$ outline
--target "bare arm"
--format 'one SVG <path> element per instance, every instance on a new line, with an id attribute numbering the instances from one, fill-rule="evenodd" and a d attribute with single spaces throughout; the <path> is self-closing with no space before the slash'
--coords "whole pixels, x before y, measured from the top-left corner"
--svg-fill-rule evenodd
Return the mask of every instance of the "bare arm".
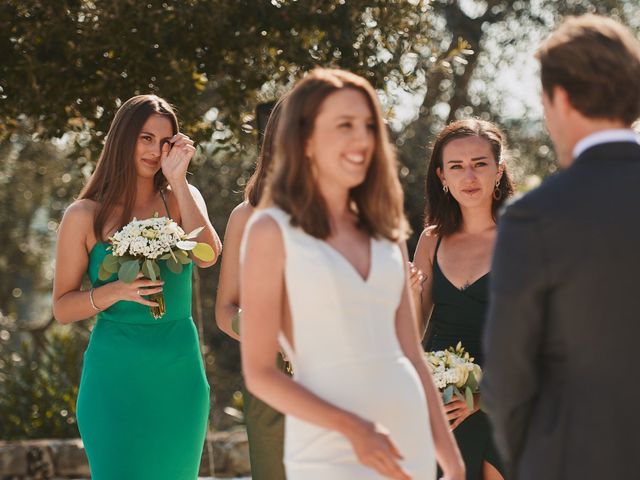
<path id="1" fill-rule="evenodd" d="M 239 314 L 240 294 L 240 245 L 245 226 L 254 208 L 249 203 L 242 203 L 232 211 L 227 224 L 224 238 L 225 250 L 222 257 L 220 274 L 216 298 L 215 313 L 217 325 L 221 330 L 234 339 L 239 340 L 239 334 L 233 328 L 233 319 Z"/>
<path id="2" fill-rule="evenodd" d="M 424 337 L 433 308 L 432 292 L 433 276 L 432 258 L 435 250 L 435 245 L 438 238 L 431 234 L 433 228 L 427 228 L 421 233 L 414 255 L 414 265 L 427 276 L 423 284 L 418 299 L 414 294 L 414 303 L 419 324 L 420 339 Z"/>
<path id="3" fill-rule="evenodd" d="M 457 445 L 452 434 L 445 414 L 441 396 L 434 383 L 429 369 L 426 364 L 418 333 L 417 324 L 415 320 L 414 303 L 411 299 L 409 291 L 408 272 L 406 274 L 407 279 L 403 293 L 401 302 L 396 314 L 396 330 L 401 347 L 404 353 L 414 366 L 421 380 L 427 400 L 432 434 L 434 439 L 437 459 L 444 473 L 447 480 L 456 480 L 465 478 L 465 467 Z M 406 247 L 402 243 L 403 256 L 407 259 Z"/>
<path id="4" fill-rule="evenodd" d="M 176 198 L 180 214 L 182 227 L 187 233 L 199 227 L 205 227 L 198 237 L 198 241 L 209 244 L 214 252 L 214 259 L 207 262 L 194 258 L 194 262 L 200 267 L 205 268 L 214 265 L 221 251 L 222 247 L 219 237 L 209 219 L 206 204 L 201 194 L 197 188 L 187 183 L 186 174 L 189 163 L 195 151 L 192 141 L 184 135 L 179 133 L 172 138 L 176 141 L 170 149 L 166 143 L 163 147 L 161 160 L 163 173 L 167 179 Z"/>
<path id="5" fill-rule="evenodd" d="M 89 292 L 80 290 L 83 277 L 87 269 L 89 260 L 89 253 L 87 249 L 88 237 L 93 237 L 93 208 L 89 200 L 81 200 L 73 204 L 66 210 L 59 228 L 58 234 L 53 292 L 53 310 L 55 318 L 61 323 L 65 324 L 92 317 L 99 311 L 92 307 Z M 162 282 L 141 279 L 137 279 L 129 285 L 118 280 L 94 289 L 93 294 L 94 303 L 102 311 L 120 300 L 128 300 L 151 306 L 157 303 L 148 301 L 138 294 L 139 289 L 145 295 L 162 291 Z"/>
<path id="6" fill-rule="evenodd" d="M 241 325 L 241 347 L 243 371 L 247 387 L 253 393 L 278 410 L 324 428 L 340 432 L 351 441 L 355 452 L 361 462 L 392 478 L 410 479 L 398 464 L 399 454 L 387 434 L 380 432 L 375 425 L 322 399 L 297 383 L 278 369 L 273 361 L 278 351 L 278 335 L 281 330 L 286 306 L 285 299 L 286 294 L 284 279 L 285 252 L 282 235 L 277 223 L 270 217 L 264 216 L 251 225 L 247 240 L 245 257 L 241 270 L 240 295 L 243 314 Z"/>

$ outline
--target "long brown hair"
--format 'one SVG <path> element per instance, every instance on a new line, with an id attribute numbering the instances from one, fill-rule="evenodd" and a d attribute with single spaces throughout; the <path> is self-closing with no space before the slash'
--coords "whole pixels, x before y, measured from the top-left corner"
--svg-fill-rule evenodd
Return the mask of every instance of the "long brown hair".
<path id="1" fill-rule="evenodd" d="M 123 207 L 118 221 L 117 230 L 130 222 L 135 200 L 136 188 L 136 172 L 134 160 L 135 149 L 139 134 L 146 121 L 153 114 L 162 115 L 171 122 L 174 136 L 178 131 L 178 123 L 174 110 L 167 101 L 154 95 L 138 95 L 129 99 L 118 109 L 112 122 L 102 151 L 95 170 L 79 195 L 79 199 L 90 199 L 98 203 L 95 214 L 93 228 L 97 240 L 103 240 L 103 230 L 106 222 L 114 211 L 114 207 L 119 204 Z M 161 170 L 154 176 L 154 186 L 157 191 L 164 189 L 168 184 Z"/>
<path id="2" fill-rule="evenodd" d="M 274 172 L 261 204 L 274 203 L 290 214 L 292 224 L 300 226 L 306 233 L 321 239 L 327 238 L 332 233 L 326 204 L 315 181 L 311 165 L 305 155 L 305 146 L 313 131 L 316 118 L 325 99 L 334 92 L 349 88 L 363 93 L 367 99 L 375 125 L 375 149 L 364 182 L 350 190 L 350 206 L 358 219 L 358 227 L 373 236 L 381 236 L 393 241 L 404 240 L 410 230 L 403 211 L 403 193 L 397 174 L 396 157 L 391 147 L 379 104 L 374 89 L 364 78 L 343 70 L 316 68 L 305 76 L 288 95 L 276 133 L 275 146 Z"/>
<path id="3" fill-rule="evenodd" d="M 438 236 L 445 236 L 455 233 L 461 227 L 462 215 L 459 204 L 452 195 L 443 191 L 442 183 L 437 174 L 437 168 L 443 169 L 443 151 L 445 146 L 453 140 L 470 137 L 478 137 L 487 141 L 490 145 L 496 165 L 505 159 L 507 153 L 506 138 L 502 131 L 493 123 L 486 121 L 472 118 L 453 122 L 446 126 L 437 136 L 433 145 L 426 178 L 426 193 L 425 226 L 434 226 L 434 234 Z M 495 221 L 498 210 L 503 204 L 514 192 L 514 188 L 505 164 L 503 172 L 498 185 L 498 200 L 494 197 L 492 201 L 492 214 Z"/>
<path id="4" fill-rule="evenodd" d="M 281 115 L 282 107 L 286 94 L 276 102 L 272 109 L 265 127 L 263 140 L 256 165 L 256 169 L 248 181 L 244 193 L 244 198 L 251 206 L 255 207 L 258 205 L 266 184 L 266 178 L 272 166 L 272 162 L 274 150 L 274 142 L 278 124 Z"/>

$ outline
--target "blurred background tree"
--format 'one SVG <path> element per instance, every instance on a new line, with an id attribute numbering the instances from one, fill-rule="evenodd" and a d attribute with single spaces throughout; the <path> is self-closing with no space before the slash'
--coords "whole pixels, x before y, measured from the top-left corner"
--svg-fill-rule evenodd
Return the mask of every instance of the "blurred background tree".
<path id="1" fill-rule="evenodd" d="M 242 200 L 242 192 L 256 156 L 255 105 L 276 98 L 305 72 L 317 65 L 342 67 L 367 77 L 378 90 L 401 159 L 400 174 L 405 187 L 407 210 L 416 234 L 421 230 L 426 163 L 429 143 L 436 132 L 452 119 L 473 115 L 493 120 L 504 126 L 513 147 L 512 170 L 524 190 L 555 169 L 552 150 L 541 123 L 534 92 L 517 102 L 508 93 L 536 89 L 535 71 L 515 75 L 513 65 L 531 56 L 536 44 L 564 15 L 594 11 L 619 18 L 636 30 L 640 29 L 640 7 L 636 1 L 466 0 L 149 0 L 142 2 L 127 0 L 5 0 L 0 7 L 0 169 L 0 349 L 0 418 L 14 419 L 0 427 L 0 437 L 76 436 L 74 407 L 83 350 L 92 322 L 62 327 L 53 322 L 50 301 L 55 233 L 63 212 L 92 172 L 112 116 L 123 101 L 138 93 L 156 93 L 177 106 L 182 130 L 198 142 L 198 153 L 192 162 L 190 179 L 203 193 L 214 225 L 222 236 L 230 210 Z M 213 315 L 218 267 L 201 271 L 194 313 L 201 325 L 207 369 L 213 389 L 213 428 L 227 428 L 234 420 L 223 412 L 240 386 L 238 345 L 217 330 Z"/>

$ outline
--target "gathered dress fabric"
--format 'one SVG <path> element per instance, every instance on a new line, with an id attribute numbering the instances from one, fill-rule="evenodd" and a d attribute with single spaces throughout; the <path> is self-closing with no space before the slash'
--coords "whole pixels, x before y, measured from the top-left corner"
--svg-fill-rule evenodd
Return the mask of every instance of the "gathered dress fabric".
<path id="1" fill-rule="evenodd" d="M 404 458 L 401 462 L 415 480 L 434 480 L 436 471 L 435 458 L 427 404 L 422 385 L 414 366 L 403 353 L 397 337 L 395 320 L 405 282 L 404 258 L 398 245 L 387 240 L 370 238 L 370 272 L 365 280 L 344 256 L 326 242 L 305 233 L 301 228 L 291 225 L 289 215 L 277 206 L 255 212 L 245 230 L 245 237 L 255 219 L 268 215 L 276 221 L 282 233 L 285 250 L 285 282 L 292 322 L 292 345 L 282 333 L 279 340 L 293 367 L 293 379 L 311 392 L 334 405 L 385 427 Z M 385 478 L 374 470 L 359 463 L 349 440 L 339 432 L 326 429 L 287 414 L 285 421 L 284 463 L 288 480 L 357 480 Z"/>

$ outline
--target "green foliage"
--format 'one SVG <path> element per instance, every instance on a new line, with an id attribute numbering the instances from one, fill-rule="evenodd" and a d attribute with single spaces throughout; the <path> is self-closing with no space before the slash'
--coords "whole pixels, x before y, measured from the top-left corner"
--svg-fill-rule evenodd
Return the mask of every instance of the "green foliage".
<path id="1" fill-rule="evenodd" d="M 5 344 L 0 352 L 0 431 L 0 438 L 7 440 L 30 438 L 68 438 L 77 436 L 76 415 L 75 407 L 79 384 L 82 358 L 86 337 L 67 328 L 48 332 L 46 345 L 38 348 L 32 343 L 22 342 L 16 349 L 9 349 Z"/>
<path id="2" fill-rule="evenodd" d="M 178 106 L 184 130 L 200 141 L 210 138 L 213 133 L 229 128 L 236 133 L 249 130 L 257 97 L 265 87 L 286 84 L 315 65 L 337 65 L 362 73 L 380 86 L 401 55 L 428 44 L 428 37 L 419 35 L 421 10 L 405 2 L 383 0 L 263 1 L 209 0 L 132 2 L 127 0 L 98 1 L 64 0 L 6 0 L 0 8 L 0 43 L 6 53 L 0 66 L 2 117 L 0 121 L 0 135 L 12 132 L 20 115 L 26 115 L 42 137 L 60 136 L 69 131 L 89 131 L 91 141 L 99 142 L 104 136 L 115 111 L 122 101 L 137 93 L 158 93 Z M 215 105 L 221 121 L 203 120 L 203 114 Z"/>

